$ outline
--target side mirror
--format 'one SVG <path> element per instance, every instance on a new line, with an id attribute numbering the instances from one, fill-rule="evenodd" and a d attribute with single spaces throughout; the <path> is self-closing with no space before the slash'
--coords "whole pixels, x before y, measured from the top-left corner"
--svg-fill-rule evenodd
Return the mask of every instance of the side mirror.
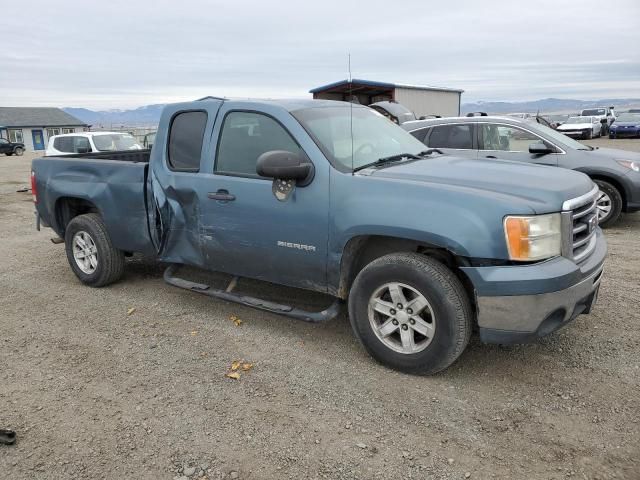
<path id="1" fill-rule="evenodd" d="M 307 158 L 299 154 L 282 150 L 267 151 L 258 157 L 256 167 L 256 172 L 261 176 L 273 179 L 272 191 L 277 200 L 284 202 L 290 198 L 297 185 L 302 187 L 307 185 L 313 180 L 314 172 L 314 166 Z"/>
<path id="2" fill-rule="evenodd" d="M 284 180 L 296 180 L 300 186 L 306 185 L 310 182 L 309 178 L 313 171 L 313 164 L 301 155 L 292 152 L 279 150 L 265 152 L 257 158 L 256 170 L 259 175 L 265 177 Z M 305 179 L 309 181 L 304 183 Z"/>
<path id="3" fill-rule="evenodd" d="M 537 155 L 544 155 L 555 152 L 552 149 L 542 142 L 537 142 L 529 145 L 529 153 Z"/>

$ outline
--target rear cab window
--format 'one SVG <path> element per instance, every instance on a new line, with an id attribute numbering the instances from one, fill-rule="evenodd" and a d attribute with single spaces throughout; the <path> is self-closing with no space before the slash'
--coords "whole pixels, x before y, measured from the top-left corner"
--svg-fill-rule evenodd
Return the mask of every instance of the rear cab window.
<path id="1" fill-rule="evenodd" d="M 473 124 L 447 124 L 432 127 L 427 139 L 427 145 L 432 148 L 470 149 L 473 149 Z"/>
<path id="2" fill-rule="evenodd" d="M 173 118 L 170 126 L 168 146 L 168 153 L 167 160 L 169 168 L 174 171 L 191 172 L 198 172 L 200 169 L 200 162 L 205 129 L 207 121 L 207 113 L 203 111 L 188 111 L 177 113 Z"/>

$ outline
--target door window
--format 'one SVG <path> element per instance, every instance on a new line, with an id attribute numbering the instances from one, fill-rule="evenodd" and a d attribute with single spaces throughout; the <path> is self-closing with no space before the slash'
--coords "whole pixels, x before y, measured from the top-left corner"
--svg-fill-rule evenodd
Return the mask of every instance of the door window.
<path id="1" fill-rule="evenodd" d="M 76 136 L 69 136 L 67 137 L 59 137 L 54 140 L 54 148 L 59 151 L 67 153 L 90 152 L 91 149 L 88 138 L 84 137 Z"/>
<path id="2" fill-rule="evenodd" d="M 539 142 L 540 138 L 530 132 L 514 126 L 490 124 L 480 124 L 479 143 L 481 150 L 505 151 L 516 152 L 528 152 L 529 145 L 535 142 Z"/>
<path id="3" fill-rule="evenodd" d="M 473 149 L 472 124 L 452 124 L 450 125 L 442 125 L 433 127 L 431 132 L 428 137 L 427 146 L 434 148 Z"/>
<path id="4" fill-rule="evenodd" d="M 421 129 L 415 130 L 410 132 L 415 138 L 422 142 L 424 142 L 425 138 L 428 136 L 430 128 L 423 128 Z"/>
<path id="5" fill-rule="evenodd" d="M 257 177 L 256 166 L 258 157 L 266 152 L 276 150 L 284 150 L 295 153 L 302 154 L 302 150 L 283 126 L 274 119 L 266 115 L 252 112 L 237 112 L 231 112 L 225 117 L 220 136 L 215 167 L 216 173 L 232 175 Z"/>
<path id="6" fill-rule="evenodd" d="M 200 162 L 203 140 L 207 119 L 207 113 L 202 111 L 190 111 L 177 114 L 172 121 L 169 134 L 168 153 L 168 162 L 171 169 L 177 171 L 198 172 L 200 167 Z"/>

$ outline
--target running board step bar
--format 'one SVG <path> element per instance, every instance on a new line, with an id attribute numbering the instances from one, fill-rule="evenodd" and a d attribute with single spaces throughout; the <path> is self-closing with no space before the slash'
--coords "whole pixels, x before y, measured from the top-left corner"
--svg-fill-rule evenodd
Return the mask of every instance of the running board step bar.
<path id="1" fill-rule="evenodd" d="M 172 264 L 168 266 L 163 275 L 164 281 L 170 285 L 188 290 L 212 297 L 240 304 L 304 321 L 314 323 L 319 323 L 328 321 L 338 316 L 342 309 L 343 304 L 342 300 L 338 299 L 330 306 L 325 310 L 318 312 L 312 312 L 254 297 L 233 293 L 232 291 L 238 281 L 237 277 L 233 278 L 226 290 L 215 289 L 208 285 L 189 281 L 175 275 L 181 266 L 177 264 Z"/>

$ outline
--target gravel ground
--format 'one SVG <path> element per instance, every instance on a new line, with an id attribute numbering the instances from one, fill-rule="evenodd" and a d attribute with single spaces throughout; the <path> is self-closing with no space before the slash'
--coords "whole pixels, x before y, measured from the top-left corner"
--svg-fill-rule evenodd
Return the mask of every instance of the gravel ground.
<path id="1" fill-rule="evenodd" d="M 616 227 L 606 231 L 610 252 L 598 303 L 591 315 L 579 317 L 570 327 L 534 345 L 507 347 L 481 345 L 476 337 L 456 364 L 438 376 L 422 378 L 396 373 L 374 363 L 355 340 L 345 317 L 323 325 L 310 325 L 176 289 L 162 283 L 162 267 L 139 257 L 129 261 L 123 281 L 104 289 L 83 287 L 69 269 L 62 245 L 51 244 L 52 231 L 35 232 L 30 194 L 15 192 L 27 183 L 31 156 L 0 158 L 0 376 L 0 426 L 17 430 L 18 442 L 13 446 L 0 446 L 0 477 L 16 479 L 130 478 L 143 479 L 299 479 L 303 478 L 358 479 L 417 478 L 640 479 L 640 238 L 640 214 L 627 215 Z M 640 140 L 599 140 L 590 143 L 640 150 Z M 226 377 L 234 360 L 254 365 L 237 380 Z M 317 303 L 313 294 L 295 292 L 299 302 Z"/>

